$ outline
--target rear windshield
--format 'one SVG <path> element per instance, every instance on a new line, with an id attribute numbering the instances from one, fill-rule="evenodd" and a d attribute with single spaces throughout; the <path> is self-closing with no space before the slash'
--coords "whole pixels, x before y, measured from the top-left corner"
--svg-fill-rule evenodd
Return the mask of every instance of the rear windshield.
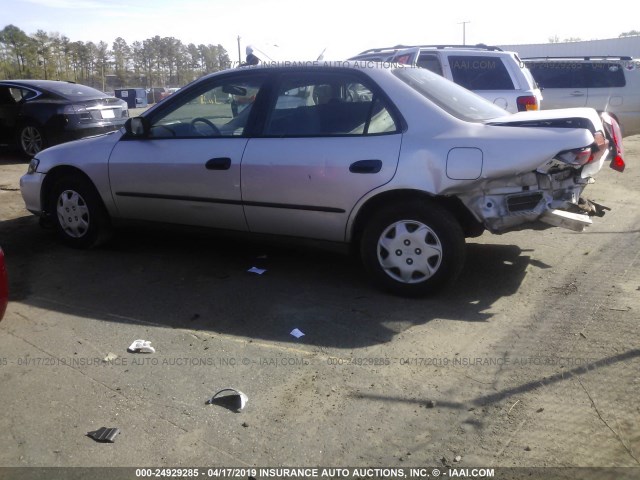
<path id="1" fill-rule="evenodd" d="M 449 64 L 454 82 L 470 90 L 514 90 L 515 88 L 512 80 L 501 58 L 500 57 L 480 56 L 465 56 L 451 55 L 449 58 Z"/>
<path id="2" fill-rule="evenodd" d="M 78 100 L 105 97 L 107 95 L 93 88 L 78 84 L 68 83 L 62 83 L 58 84 L 45 86 L 49 91 L 72 100 Z"/>
<path id="3" fill-rule="evenodd" d="M 460 119 L 471 122 L 482 122 L 494 118 L 507 115 L 508 112 L 476 94 L 440 76 L 422 68 L 396 68 L 392 72 L 408 85 L 428 99 L 450 114 Z"/>

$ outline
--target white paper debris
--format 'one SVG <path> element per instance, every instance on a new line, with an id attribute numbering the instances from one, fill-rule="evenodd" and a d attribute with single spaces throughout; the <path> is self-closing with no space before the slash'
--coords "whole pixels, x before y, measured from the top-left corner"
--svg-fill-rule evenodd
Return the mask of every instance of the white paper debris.
<path id="1" fill-rule="evenodd" d="M 134 353 L 155 353 L 155 349 L 150 345 L 152 342 L 140 339 L 135 341 L 128 347 L 128 351 Z"/>
<path id="2" fill-rule="evenodd" d="M 266 272 L 266 269 L 262 269 L 257 267 L 253 267 L 247 271 L 250 273 L 255 273 L 259 275 L 261 275 Z"/>
<path id="3" fill-rule="evenodd" d="M 296 338 L 299 338 L 305 335 L 304 333 L 297 328 L 295 328 L 289 333 Z"/>
<path id="4" fill-rule="evenodd" d="M 115 353 L 111 352 L 109 352 L 105 358 L 104 357 L 103 362 L 108 363 L 106 362 L 111 362 L 118 358 L 118 357 Z"/>

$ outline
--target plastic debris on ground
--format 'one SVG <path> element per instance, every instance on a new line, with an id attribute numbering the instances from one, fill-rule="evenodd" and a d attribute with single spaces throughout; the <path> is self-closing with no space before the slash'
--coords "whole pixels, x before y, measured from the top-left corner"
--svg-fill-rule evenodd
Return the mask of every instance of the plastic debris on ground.
<path id="1" fill-rule="evenodd" d="M 262 269 L 257 267 L 253 267 L 248 270 L 249 273 L 254 273 L 260 275 L 264 274 L 266 271 L 266 269 Z"/>
<path id="2" fill-rule="evenodd" d="M 290 335 L 294 336 L 296 338 L 300 338 L 305 335 L 304 333 L 297 328 L 294 328 L 290 333 Z"/>
<path id="3" fill-rule="evenodd" d="M 117 428 L 111 428 L 103 427 L 95 431 L 88 432 L 86 435 L 94 439 L 95 441 L 105 443 L 113 443 L 116 437 L 121 431 Z"/>
<path id="4" fill-rule="evenodd" d="M 155 349 L 151 346 L 151 342 L 149 341 L 139 339 L 134 341 L 128 348 L 128 351 L 134 353 L 155 353 Z"/>
<path id="5" fill-rule="evenodd" d="M 209 404 L 213 404 L 221 406 L 233 411 L 239 412 L 244 408 L 248 401 L 247 395 L 240 391 L 232 388 L 224 388 L 213 395 L 206 403 Z"/>

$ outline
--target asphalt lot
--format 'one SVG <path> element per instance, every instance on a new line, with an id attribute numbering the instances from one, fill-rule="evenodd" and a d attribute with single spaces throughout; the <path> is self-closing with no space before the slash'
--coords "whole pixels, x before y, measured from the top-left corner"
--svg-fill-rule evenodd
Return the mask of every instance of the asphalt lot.
<path id="1" fill-rule="evenodd" d="M 0 330 L 0 466 L 329 466 L 634 467 L 616 478 L 637 478 L 640 462 L 640 183 L 640 137 L 625 138 L 627 169 L 622 175 L 605 167 L 586 196 L 613 209 L 582 234 L 559 229 L 470 238 L 466 267 L 453 289 L 426 299 L 400 299 L 372 290 L 358 264 L 347 256 L 295 246 L 278 246 L 202 234 L 123 229 L 109 245 L 90 251 L 75 251 L 58 244 L 52 231 L 39 228 L 37 219 L 24 210 L 18 183 L 27 163 L 7 152 L 0 152 L 0 243 L 5 251 L 10 279 L 10 302 Z M 224 386 L 239 389 L 250 399 L 240 414 L 205 402 Z M 93 442 L 85 433 L 103 427 L 117 427 L 122 431 L 113 444 Z M 157 353 L 145 355 L 126 352 L 135 339 L 150 340 Z M 254 266 L 267 269 L 263 276 L 246 272 Z M 306 334 L 297 340 L 289 333 L 296 327 Z"/>

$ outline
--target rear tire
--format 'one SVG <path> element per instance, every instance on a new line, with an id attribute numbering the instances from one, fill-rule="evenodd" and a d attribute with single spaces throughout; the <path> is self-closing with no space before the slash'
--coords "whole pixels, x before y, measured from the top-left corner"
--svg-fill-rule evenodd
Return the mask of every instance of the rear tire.
<path id="1" fill-rule="evenodd" d="M 360 250 L 362 263 L 375 284 L 383 289 L 402 296 L 416 297 L 434 292 L 450 284 L 456 279 L 463 267 L 466 250 L 464 236 L 461 226 L 449 212 L 435 203 L 427 201 L 414 201 L 403 204 L 393 205 L 382 210 L 374 216 L 365 227 L 361 240 Z"/>
<path id="2" fill-rule="evenodd" d="M 17 140 L 17 144 L 20 151 L 25 157 L 32 158 L 43 149 L 47 147 L 47 140 L 41 127 L 33 123 L 28 123 L 21 126 L 18 131 Z"/>
<path id="3" fill-rule="evenodd" d="M 77 175 L 60 177 L 55 183 L 50 193 L 49 204 L 51 218 L 58 235 L 64 243 L 74 248 L 87 249 L 98 245 L 109 239 L 111 235 L 111 227 L 108 214 L 97 191 L 89 181 Z"/>

